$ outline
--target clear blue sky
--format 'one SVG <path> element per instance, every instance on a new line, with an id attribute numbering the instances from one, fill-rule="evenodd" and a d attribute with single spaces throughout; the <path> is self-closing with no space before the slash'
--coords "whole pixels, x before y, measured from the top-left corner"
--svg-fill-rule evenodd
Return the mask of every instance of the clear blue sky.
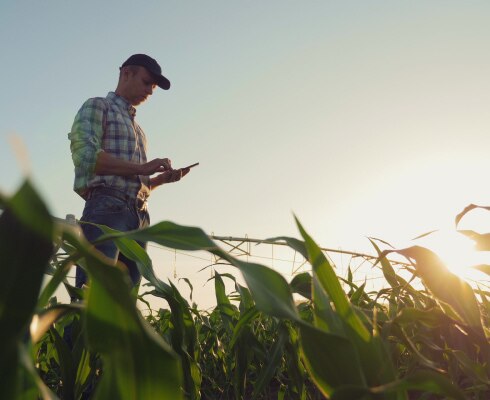
<path id="1" fill-rule="evenodd" d="M 370 249 L 365 236 L 377 236 L 397 244 L 426 231 L 451 225 L 454 215 L 470 202 L 490 204 L 490 187 L 487 182 L 490 141 L 490 51 L 490 1 L 208 1 L 204 2 L 164 1 L 88 1 L 47 1 L 39 2 L 4 1 L 0 6 L 1 92 L 0 144 L 1 191 L 12 192 L 22 180 L 22 173 L 8 140 L 12 134 L 22 139 L 28 151 L 31 175 L 54 215 L 81 214 L 83 203 L 72 190 L 73 171 L 67 137 L 75 114 L 87 97 L 104 96 L 116 87 L 118 68 L 130 54 L 144 52 L 158 59 L 173 86 L 168 92 L 158 91 L 138 109 L 137 119 L 148 135 L 150 157 L 170 157 L 177 168 L 198 161 L 202 164 L 180 183 L 157 189 L 149 202 L 152 221 L 168 220 L 203 227 L 208 233 L 263 238 L 280 235 L 297 235 L 292 213 L 296 213 L 309 232 L 323 246 L 357 250 Z"/>

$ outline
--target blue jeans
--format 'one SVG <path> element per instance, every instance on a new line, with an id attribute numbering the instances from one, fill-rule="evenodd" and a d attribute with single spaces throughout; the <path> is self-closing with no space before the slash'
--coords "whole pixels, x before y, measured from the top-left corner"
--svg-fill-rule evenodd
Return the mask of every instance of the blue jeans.
<path id="1" fill-rule="evenodd" d="M 109 194 L 95 192 L 86 202 L 82 217 L 80 221 L 84 221 L 104 225 L 119 231 L 128 231 L 149 226 L 150 222 L 149 215 L 146 208 L 146 202 L 143 208 L 139 208 L 135 201 L 127 200 L 122 199 L 119 192 L 119 197 L 115 197 Z M 140 281 L 141 277 L 136 263 L 121 254 L 115 244 L 111 241 L 106 241 L 95 247 L 108 257 L 114 260 L 118 260 L 124 263 L 127 267 L 133 285 L 137 285 Z M 90 224 L 83 224 L 82 222 L 81 227 L 86 239 L 90 242 L 94 241 L 103 233 L 100 229 Z M 84 270 L 79 266 L 77 266 L 76 273 L 76 287 L 81 288 L 87 281 L 87 276 Z M 142 247 L 146 249 L 146 242 L 138 242 Z"/>

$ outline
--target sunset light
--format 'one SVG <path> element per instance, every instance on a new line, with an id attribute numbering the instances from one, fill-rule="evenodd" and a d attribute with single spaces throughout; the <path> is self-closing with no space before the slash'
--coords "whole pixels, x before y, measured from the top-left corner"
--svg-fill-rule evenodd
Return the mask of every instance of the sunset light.
<path id="1" fill-rule="evenodd" d="M 482 273 L 472 268 L 473 266 L 488 263 L 490 257 L 488 253 L 475 250 L 475 243 L 470 239 L 459 233 L 455 230 L 437 231 L 423 239 L 424 246 L 435 252 L 451 272 L 470 282 L 477 281 L 482 278 Z"/>
<path id="2" fill-rule="evenodd" d="M 0 327 L 0 399 L 237 400 L 307 400 L 334 399 L 355 400 L 490 399 L 490 226 L 490 187 L 486 173 L 490 170 L 490 1 L 409 1 L 403 0 L 301 1 L 296 0 L 200 1 L 44 1 L 0 1 L 0 42 L 2 61 L 0 108 Z"/>

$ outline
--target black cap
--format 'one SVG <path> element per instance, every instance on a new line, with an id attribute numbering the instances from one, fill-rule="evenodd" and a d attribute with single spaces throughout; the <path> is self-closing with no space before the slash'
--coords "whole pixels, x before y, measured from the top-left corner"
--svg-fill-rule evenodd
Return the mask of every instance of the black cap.
<path id="1" fill-rule="evenodd" d="M 126 66 L 133 65 L 145 67 L 154 77 L 157 84 L 161 89 L 168 90 L 170 87 L 170 81 L 162 75 L 162 71 L 160 66 L 156 60 L 144 54 L 134 54 L 127 59 L 122 65 L 121 68 Z"/>

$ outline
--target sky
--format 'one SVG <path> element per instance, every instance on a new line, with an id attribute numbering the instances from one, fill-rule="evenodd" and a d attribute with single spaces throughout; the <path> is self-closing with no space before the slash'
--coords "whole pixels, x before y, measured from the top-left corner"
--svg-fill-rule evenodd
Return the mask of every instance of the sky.
<path id="1" fill-rule="evenodd" d="M 52 214 L 62 218 L 67 214 L 81 215 L 84 201 L 72 191 L 73 169 L 67 136 L 75 115 L 86 98 L 104 96 L 116 88 L 119 66 L 133 53 L 146 53 L 157 59 L 172 84 L 170 91 L 158 90 L 138 109 L 136 119 L 148 135 L 148 158 L 169 157 L 176 168 L 200 162 L 181 182 L 160 187 L 151 195 L 149 207 L 153 223 L 164 220 L 200 227 L 212 235 L 265 238 L 283 235 L 298 236 L 294 214 L 320 246 L 373 253 L 367 237 L 379 237 L 399 248 L 425 231 L 453 229 L 455 215 L 470 203 L 490 205 L 490 187 L 487 182 L 490 117 L 489 1 L 252 1 L 103 1 L 46 1 L 3 1 L 0 6 L 1 93 L 0 98 L 0 191 L 12 194 L 28 174 L 47 203 Z M 490 215 L 476 211 L 464 221 L 467 229 L 490 230 Z M 19 155 L 19 141 L 27 156 Z"/>

